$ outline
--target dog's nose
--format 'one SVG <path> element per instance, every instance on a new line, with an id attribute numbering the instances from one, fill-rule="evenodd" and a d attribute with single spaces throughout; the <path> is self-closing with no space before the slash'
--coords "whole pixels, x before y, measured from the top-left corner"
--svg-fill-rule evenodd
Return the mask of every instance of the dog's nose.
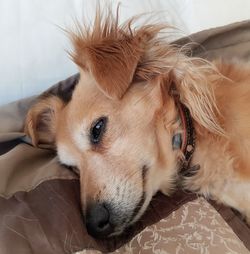
<path id="1" fill-rule="evenodd" d="M 87 211 L 86 218 L 86 225 L 88 233 L 92 236 L 96 238 L 104 238 L 108 237 L 109 234 L 112 233 L 113 229 L 112 225 L 110 223 L 110 213 L 107 207 L 103 204 L 95 204 L 90 207 Z"/>

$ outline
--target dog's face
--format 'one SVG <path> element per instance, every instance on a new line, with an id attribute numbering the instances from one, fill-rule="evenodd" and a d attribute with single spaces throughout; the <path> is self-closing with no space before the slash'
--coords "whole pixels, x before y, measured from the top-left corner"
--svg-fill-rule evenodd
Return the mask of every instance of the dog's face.
<path id="1" fill-rule="evenodd" d="M 163 187 L 165 191 L 170 190 L 172 186 L 172 181 L 175 174 L 176 159 L 173 154 L 171 142 L 172 135 L 166 131 L 162 119 L 162 92 L 161 85 L 157 79 L 150 82 L 140 82 L 131 86 L 121 99 L 115 100 L 107 97 L 99 88 L 95 80 L 87 72 L 82 72 L 80 81 L 74 91 L 71 101 L 66 105 L 57 97 L 51 96 L 38 102 L 30 112 L 30 116 L 35 113 L 31 118 L 39 125 L 44 127 L 37 130 L 45 131 L 44 138 L 39 131 L 33 139 L 39 138 L 39 142 L 43 143 L 54 140 L 60 163 L 70 167 L 74 167 L 79 171 L 80 175 L 82 210 L 85 217 L 88 231 L 93 237 L 106 237 L 120 233 L 129 225 L 137 221 L 146 209 L 153 195 Z M 33 129 L 28 132 L 33 134 Z"/>
<path id="2" fill-rule="evenodd" d="M 113 100 L 107 97 L 99 90 L 95 80 L 87 74 L 82 73 L 80 81 L 69 104 L 61 111 L 58 124 L 56 138 L 56 145 L 60 161 L 64 164 L 77 167 L 80 172 L 81 191 L 83 212 L 85 214 L 88 230 L 94 236 L 105 236 L 122 232 L 124 228 L 138 219 L 147 207 L 154 193 L 158 191 L 163 182 L 170 179 L 170 173 L 166 169 L 167 156 L 162 162 L 159 146 L 159 142 L 158 121 L 160 110 L 160 90 L 158 86 L 153 87 L 150 83 L 138 83 L 119 100 Z M 105 221 L 106 217 L 102 219 L 106 212 L 108 212 L 110 228 L 106 226 Z M 165 139 L 166 145 L 171 150 L 171 144 Z"/>
<path id="3" fill-rule="evenodd" d="M 205 127 L 209 125 L 211 130 L 218 131 L 216 122 L 211 111 L 213 98 L 208 86 L 199 82 L 204 82 L 206 74 L 211 71 L 211 67 L 204 67 L 200 69 L 198 64 L 189 60 L 184 56 L 178 54 L 167 44 L 156 37 L 161 27 L 157 26 L 146 26 L 132 32 L 129 22 L 126 27 L 117 27 L 117 20 L 108 17 L 105 22 L 97 15 L 95 26 L 92 32 L 88 29 L 84 33 L 72 35 L 75 51 L 72 56 L 80 68 L 81 78 L 73 93 L 72 98 L 66 105 L 59 97 L 51 96 L 42 99 L 35 104 L 28 113 L 26 121 L 26 131 L 31 137 L 35 145 L 42 143 L 52 143 L 57 151 L 60 162 L 68 166 L 75 167 L 79 170 L 80 176 L 82 209 L 84 214 L 88 231 L 93 237 L 108 237 L 120 233 L 129 225 L 137 221 L 146 209 L 153 195 L 161 189 L 165 194 L 170 192 L 177 170 L 178 159 L 181 151 L 172 150 L 172 136 L 181 129 L 178 123 L 178 111 L 175 106 L 175 102 L 170 92 L 173 83 L 181 101 L 188 107 L 193 117 L 197 122 Z"/>

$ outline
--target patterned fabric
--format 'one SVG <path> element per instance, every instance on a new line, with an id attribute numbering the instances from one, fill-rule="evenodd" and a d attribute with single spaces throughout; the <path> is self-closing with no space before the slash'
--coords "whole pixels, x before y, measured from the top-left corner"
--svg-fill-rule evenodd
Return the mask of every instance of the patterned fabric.
<path id="1" fill-rule="evenodd" d="M 248 254 L 250 253 L 220 215 L 204 198 L 199 198 L 195 200 L 187 203 L 166 218 L 161 220 L 157 223 L 147 227 L 137 235 L 128 243 L 111 254 L 121 253 L 124 254 Z M 77 254 L 98 254 L 102 252 L 92 250 L 85 250 L 81 252 L 77 252 Z"/>
<path id="2" fill-rule="evenodd" d="M 198 198 L 198 199 L 187 203 L 168 217 L 151 226 L 147 227 L 127 244 L 113 253 L 124 253 L 137 254 L 141 253 L 146 254 L 175 254 L 211 254 L 221 254 L 225 253 L 236 254 L 248 254 L 250 253 L 214 208 L 203 198 Z"/>

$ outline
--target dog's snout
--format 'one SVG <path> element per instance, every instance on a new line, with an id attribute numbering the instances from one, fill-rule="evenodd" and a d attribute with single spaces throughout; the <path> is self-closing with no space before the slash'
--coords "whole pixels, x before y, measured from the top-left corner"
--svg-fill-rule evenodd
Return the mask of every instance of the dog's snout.
<path id="1" fill-rule="evenodd" d="M 110 222 L 110 213 L 109 209 L 104 205 L 106 204 L 95 204 L 90 207 L 87 211 L 86 218 L 86 225 L 88 233 L 92 236 L 96 238 L 106 238 L 110 234 L 113 232 L 113 228 Z"/>

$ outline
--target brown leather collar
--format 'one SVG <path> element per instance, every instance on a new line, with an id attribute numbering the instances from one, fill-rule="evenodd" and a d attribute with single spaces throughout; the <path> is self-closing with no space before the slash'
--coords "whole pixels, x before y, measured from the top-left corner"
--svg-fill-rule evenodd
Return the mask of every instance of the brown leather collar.
<path id="1" fill-rule="evenodd" d="M 184 104 L 180 102 L 179 96 L 175 88 L 175 87 L 170 90 L 172 94 L 175 99 L 175 103 L 178 109 L 179 114 L 181 121 L 183 131 L 180 138 L 180 148 L 184 156 L 183 160 L 181 162 L 179 173 L 183 176 L 189 176 L 194 175 L 199 168 L 199 166 L 195 166 L 194 168 L 190 168 L 190 162 L 192 158 L 192 156 L 195 150 L 195 130 L 193 124 L 192 118 L 189 110 Z"/>
<path id="2" fill-rule="evenodd" d="M 182 125 L 183 129 L 182 137 L 181 150 L 182 151 L 184 155 L 184 159 L 182 161 L 182 165 L 181 165 L 179 173 L 183 175 L 184 174 L 185 175 L 189 174 L 190 162 L 192 158 L 192 156 L 195 150 L 195 130 L 193 124 L 192 117 L 191 117 L 189 109 L 183 104 L 179 101 L 176 101 L 176 105 L 177 105 Z"/>

